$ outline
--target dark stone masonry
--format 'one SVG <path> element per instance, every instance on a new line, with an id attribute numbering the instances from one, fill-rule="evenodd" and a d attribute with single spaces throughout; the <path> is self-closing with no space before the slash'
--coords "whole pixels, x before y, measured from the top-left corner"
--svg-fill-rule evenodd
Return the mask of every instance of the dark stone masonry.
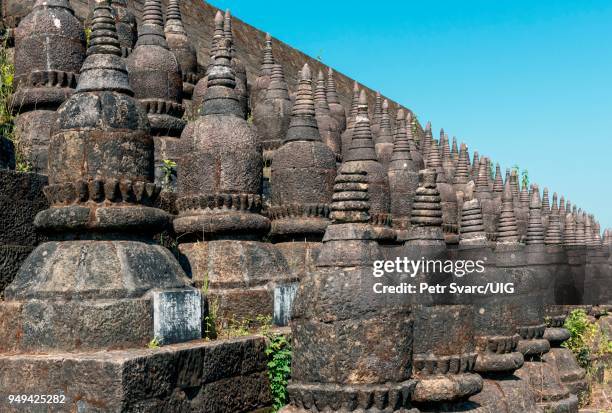
<path id="1" fill-rule="evenodd" d="M 243 332 L 273 319 L 274 329 L 292 342 L 292 363 L 285 412 L 380 412 L 575 413 L 589 385 L 587 372 L 563 344 L 571 337 L 564 324 L 570 310 L 586 307 L 604 328 L 611 328 L 605 309 L 612 305 L 612 229 L 603 229 L 593 215 L 548 188 L 526 183 L 515 169 L 507 170 L 441 129 L 436 140 L 429 122 L 423 130 L 415 113 L 222 11 L 198 0 L 2 0 L 2 26 L 15 67 L 15 86 L 10 103 L 15 116 L 14 136 L 0 136 L 0 411 L 115 412 L 270 412 L 273 402 L 266 350 L 269 338 Z M 64 401 L 54 405 L 12 404 L 9 394 L 56 394 Z M 422 265 L 411 274 L 392 264 L 404 260 Z M 209 334 L 211 320 L 220 330 L 217 337 Z M 408 286 L 422 288 L 417 294 L 400 291 Z M 374 271 L 379 263 L 386 264 L 382 275 Z M 242 335 L 230 337 L 237 324 Z"/>

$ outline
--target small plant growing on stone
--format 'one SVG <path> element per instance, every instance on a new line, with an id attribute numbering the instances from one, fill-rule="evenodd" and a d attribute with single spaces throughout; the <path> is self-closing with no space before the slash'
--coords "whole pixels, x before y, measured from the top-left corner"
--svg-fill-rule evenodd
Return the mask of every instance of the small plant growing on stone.
<path id="1" fill-rule="evenodd" d="M 161 341 L 158 337 L 154 337 L 148 344 L 148 348 L 151 349 L 156 349 L 161 347 Z"/>
<path id="2" fill-rule="evenodd" d="M 211 340 L 216 339 L 218 335 L 218 315 L 219 304 L 217 296 L 209 301 L 208 314 L 204 318 L 204 338 Z"/>
<path id="3" fill-rule="evenodd" d="M 521 174 L 521 182 L 523 187 L 528 187 L 530 181 L 528 171 L 527 169 L 524 169 Z"/>
<path id="4" fill-rule="evenodd" d="M 579 364 L 584 368 L 589 367 L 591 354 L 590 344 L 596 332 L 596 328 L 588 319 L 588 317 L 585 311 L 579 309 L 571 312 L 567 318 L 564 326 L 570 333 L 570 339 L 563 343 L 563 346 L 571 350 L 575 355 Z"/>
<path id="5" fill-rule="evenodd" d="M 87 47 L 89 47 L 90 43 L 91 36 L 92 32 L 92 29 L 88 27 L 84 29 L 84 31 L 86 42 Z"/>
<path id="6" fill-rule="evenodd" d="M 268 335 L 269 343 L 264 353 L 268 356 L 268 374 L 273 401 L 273 411 L 276 412 L 286 405 L 288 400 L 287 387 L 289 379 L 291 375 L 291 371 L 292 349 L 291 344 L 284 335 L 278 334 Z"/>
<path id="7" fill-rule="evenodd" d="M 176 172 L 177 162 L 167 159 L 163 159 L 161 168 L 163 173 L 163 186 L 167 189 L 169 188 L 173 178 L 176 176 Z"/>
<path id="8" fill-rule="evenodd" d="M 267 337 L 270 333 L 270 331 L 273 325 L 272 322 L 272 316 L 270 315 L 263 315 L 261 314 L 256 316 L 256 321 L 259 325 L 259 334 L 263 335 Z"/>
<path id="9" fill-rule="evenodd" d="M 32 165 L 24 159 L 22 148 L 15 136 L 15 128 L 12 95 L 14 91 L 14 66 L 9 56 L 7 45 L 7 37 L 0 38 L 0 136 L 4 137 L 12 141 L 15 148 L 15 169 L 19 172 L 28 172 L 32 170 Z"/>

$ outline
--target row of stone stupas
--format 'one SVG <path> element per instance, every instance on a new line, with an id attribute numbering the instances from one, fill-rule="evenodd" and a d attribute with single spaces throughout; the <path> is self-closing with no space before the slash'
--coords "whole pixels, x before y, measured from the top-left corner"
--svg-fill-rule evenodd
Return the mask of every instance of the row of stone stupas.
<path id="1" fill-rule="evenodd" d="M 165 27 L 161 0 L 146 0 L 136 45 L 122 44 L 118 31 L 124 15 L 107 0 L 96 0 L 87 50 L 82 28 L 65 0 L 39 0 L 15 31 L 17 126 L 36 137 L 46 155 L 50 185 L 44 190 L 51 206 L 37 216 L 35 225 L 53 238 L 32 252 L 5 293 L 6 303 L 19 311 L 17 331 L 25 332 L 11 350 L 20 353 L 19 363 L 29 363 L 29 353 L 85 352 L 85 364 L 105 353 L 90 350 L 141 349 L 154 336 L 169 344 L 200 338 L 206 311 L 199 286 L 219 317 L 252 319 L 272 313 L 279 325 L 291 314 L 293 359 L 288 411 L 485 412 L 577 412 L 577 394 L 585 389 L 584 374 L 569 351 L 559 346 L 570 334 L 562 327 L 568 304 L 610 304 L 611 231 L 602 240 L 596 219 L 554 195 L 541 194 L 538 185 L 520 187 L 516 170 L 491 174 L 489 158 L 475 155 L 471 162 L 466 145 L 451 144 L 444 131 L 436 141 L 429 126 L 421 136 L 414 114 L 402 109 L 391 117 L 389 103 L 379 96 L 371 116 L 365 92 L 356 85 L 351 109 L 347 116 L 335 93 L 333 72 L 314 75 L 307 63 L 301 70 L 297 91 L 291 94 L 267 39 L 261 75 L 249 86 L 243 64 L 236 58 L 230 13 L 218 13 L 206 75 L 200 79 L 182 75 L 194 67 L 193 52 L 181 24 L 179 1 L 170 1 Z M 477 297 L 445 291 L 439 294 L 374 294 L 373 261 L 405 258 L 412 260 L 486 261 L 485 272 L 468 276 L 465 285 L 513 285 L 513 291 L 489 291 Z M 150 241 L 151 236 L 171 226 L 177 234 L 183 265 L 166 249 Z M 175 216 L 153 206 L 164 185 L 177 194 Z M 426 283 L 448 286 L 454 277 L 436 269 L 420 275 Z M 176 189 L 165 181 L 168 159 L 177 162 Z M 146 374 L 134 374 L 126 385 L 142 390 Z M 400 272 L 389 272 L 386 282 L 394 286 L 408 280 Z M 194 343 L 166 348 L 162 354 L 181 353 Z M 36 117 L 48 123 L 46 128 L 32 129 Z M 172 36 L 186 56 L 170 47 Z M 189 394 L 201 392 L 188 380 Z M 183 114 L 190 111 L 195 117 L 187 122 Z"/>
<path id="2" fill-rule="evenodd" d="M 155 182 L 175 194 L 178 232 L 195 232 L 208 239 L 269 236 L 277 245 L 297 240 L 319 242 L 328 224 L 333 182 L 337 169 L 362 170 L 368 173 L 371 221 L 380 245 L 400 245 L 409 235 L 420 169 L 436 170 L 436 187 L 441 196 L 442 226 L 447 247 L 455 249 L 460 240 L 463 202 L 478 198 L 487 239 L 492 243 L 507 233 L 503 201 L 504 185 L 510 185 L 518 239 L 529 243 L 530 201 L 536 191 L 542 200 L 541 219 L 547 244 L 602 249 L 610 239 L 610 232 L 602 239 L 600 226 L 595 218 L 553 193 L 552 200 L 546 187 L 541 195 L 537 186 L 519 185 L 518 170 L 506 171 L 504 178 L 498 164 L 493 175 L 490 160 L 476 152 L 471 160 L 465 143 L 452 142 L 442 129 L 439 140 L 434 139 L 429 122 L 423 132 L 411 111 L 400 109 L 391 117 L 388 101 L 378 93 L 371 116 L 364 91 L 355 82 L 351 109 L 346 113 L 336 91 L 333 70 L 313 76 L 307 64 L 302 68 L 297 92 L 290 93 L 281 67 L 274 58 L 271 36 L 266 37 L 259 76 L 248 86 L 244 67 L 233 45 L 232 20 L 229 11 L 216 13 L 206 74 L 198 79 L 196 53 L 183 26 L 179 0 L 169 1 L 165 21 L 161 1 L 147 0 L 144 5 L 142 22 L 139 28 L 121 0 L 110 4 L 118 33 L 118 43 L 125 60 L 130 87 L 147 114 L 154 142 Z M 86 51 L 83 29 L 66 0 L 39 1 L 15 30 L 16 91 L 12 99 L 17 112 L 16 135 L 28 154 L 39 153 L 50 173 L 59 169 L 64 156 L 48 159 L 50 139 L 57 117 L 56 108 L 74 92 Z M 245 121 L 248 127 L 233 145 L 228 139 L 218 141 L 223 125 L 199 132 L 199 117 L 206 109 L 215 114 L 232 113 L 231 122 Z M 198 209 L 223 211 L 222 223 L 209 222 L 204 231 L 193 217 Z M 207 102 L 205 98 L 211 85 L 233 89 Z M 238 109 L 228 103 L 237 94 Z M 195 121 L 186 122 L 184 113 L 190 112 Z M 168 160 L 177 164 L 178 173 L 167 165 Z M 206 193 L 205 201 L 194 195 Z M 99 39 L 89 38 L 90 46 Z M 184 221 L 196 222 L 185 227 Z"/>

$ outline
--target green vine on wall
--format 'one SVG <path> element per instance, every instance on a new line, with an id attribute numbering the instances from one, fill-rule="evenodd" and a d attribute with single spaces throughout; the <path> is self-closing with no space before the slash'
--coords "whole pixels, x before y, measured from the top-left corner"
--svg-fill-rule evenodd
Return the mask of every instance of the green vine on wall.
<path id="1" fill-rule="evenodd" d="M 288 400 L 287 387 L 291 372 L 292 349 L 291 344 L 283 334 L 268 334 L 269 343 L 264 353 L 268 356 L 268 374 L 273 401 L 273 411 L 276 412 L 286 405 Z"/>

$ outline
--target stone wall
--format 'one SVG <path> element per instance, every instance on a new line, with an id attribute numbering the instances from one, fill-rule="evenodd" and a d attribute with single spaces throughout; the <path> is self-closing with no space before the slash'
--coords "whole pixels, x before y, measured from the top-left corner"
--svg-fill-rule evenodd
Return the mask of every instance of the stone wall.
<path id="1" fill-rule="evenodd" d="M 31 173 L 24 173 L 7 170 L 0 170 L 0 294 L 13 279 L 22 263 L 36 245 L 43 241 L 44 237 L 35 231 L 33 223 L 35 217 L 38 212 L 48 207 L 48 203 L 42 192 L 43 187 L 47 185 L 47 176 Z"/>
<path id="2" fill-rule="evenodd" d="M 197 51 L 200 70 L 203 73 L 209 60 L 209 49 L 213 31 L 214 16 L 218 9 L 201 0 L 183 0 L 181 7 L 186 29 Z M 234 17 L 233 21 L 234 39 L 238 56 L 245 64 L 247 71 L 249 84 L 253 82 L 259 73 L 266 33 Z M 298 72 L 305 63 L 309 64 L 314 74 L 321 70 L 326 71 L 327 66 L 284 43 L 277 39 L 273 39 L 273 49 L 275 58 L 283 67 L 290 90 L 296 90 L 298 79 Z M 1 0 L 4 24 L 13 27 L 29 12 L 35 0 Z M 341 101 L 347 110 L 350 108 L 354 80 L 336 71 L 336 80 L 338 93 Z M 69 0 L 76 14 L 80 19 L 85 20 L 93 8 L 93 0 Z M 144 0 L 129 0 L 129 6 L 135 13 L 140 22 Z M 374 108 L 375 96 L 374 91 L 362 85 L 366 90 L 370 108 Z M 402 105 L 390 100 L 391 120 L 395 119 L 395 110 Z M 162 4 L 167 5 L 168 1 L 164 0 Z"/>
<path id="3" fill-rule="evenodd" d="M 254 412 L 272 404 L 266 369 L 267 358 L 264 353 L 266 345 L 264 337 L 246 337 L 227 341 L 177 344 L 154 349 L 89 353 L 60 353 L 39 356 L 35 358 L 5 354 L 0 357 L 0 382 L 4 391 L 10 389 L 13 394 L 63 394 L 65 398 L 59 411 L 117 412 L 121 411 L 174 412 Z M 23 411 L 23 405 L 9 404 L 6 397 L 0 400 L 0 411 L 5 412 Z M 53 383 L 54 387 L 46 388 L 44 383 Z"/>

